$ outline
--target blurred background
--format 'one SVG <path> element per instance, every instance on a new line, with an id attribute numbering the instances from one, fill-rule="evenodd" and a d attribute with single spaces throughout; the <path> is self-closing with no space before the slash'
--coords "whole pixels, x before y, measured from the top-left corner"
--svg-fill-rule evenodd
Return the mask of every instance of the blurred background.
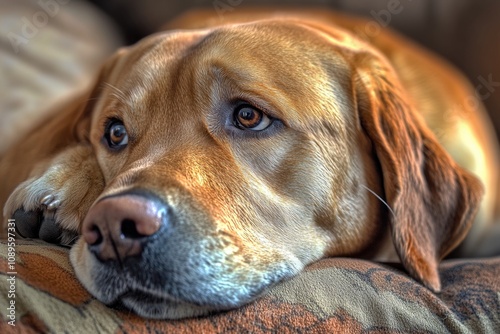
<path id="1" fill-rule="evenodd" d="M 120 45 L 130 44 L 155 31 L 170 19 L 191 8 L 203 7 L 213 10 L 221 15 L 230 11 L 240 11 L 249 6 L 263 5 L 284 6 L 318 6 L 364 16 L 380 27 L 387 26 L 397 30 L 444 57 L 464 72 L 477 91 L 477 95 L 487 107 L 498 134 L 500 133 L 500 1 L 496 0 L 314 0 L 310 1 L 288 0 L 179 0 L 171 1 L 149 0 L 0 0 L 0 113 L 9 114 L 11 118 L 2 118 L 0 129 L 3 135 L 16 131 L 27 117 L 37 117 L 49 100 L 60 101 L 77 85 L 83 85 L 104 59 Z"/>

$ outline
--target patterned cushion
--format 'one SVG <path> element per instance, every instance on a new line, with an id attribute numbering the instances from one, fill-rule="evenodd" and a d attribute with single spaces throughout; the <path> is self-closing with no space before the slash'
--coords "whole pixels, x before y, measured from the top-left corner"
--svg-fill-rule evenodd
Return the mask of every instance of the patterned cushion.
<path id="1" fill-rule="evenodd" d="M 68 333 L 139 333 L 143 332 L 188 333 L 267 333 L 271 332 L 288 333 L 399 333 L 403 332 L 422 333 L 464 332 L 483 333 L 500 333 L 500 257 L 488 259 L 445 261 L 440 268 L 443 287 L 442 293 L 436 295 L 411 279 L 396 265 L 381 264 L 355 259 L 339 258 L 325 259 L 309 267 L 301 274 L 276 286 L 264 297 L 239 309 L 204 317 L 175 321 L 145 320 L 128 312 L 111 309 L 91 297 L 76 279 L 68 259 L 68 249 L 51 245 L 38 241 L 18 240 L 16 244 L 15 285 L 15 327 L 9 326 L 8 309 L 10 284 L 6 242 L 0 243 L 0 304 L 1 314 L 0 333 L 33 333 L 37 332 Z"/>

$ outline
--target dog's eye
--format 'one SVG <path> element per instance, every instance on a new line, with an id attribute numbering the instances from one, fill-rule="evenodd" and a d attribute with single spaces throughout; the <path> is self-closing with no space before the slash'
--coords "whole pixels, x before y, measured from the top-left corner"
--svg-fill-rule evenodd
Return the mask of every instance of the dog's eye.
<path id="1" fill-rule="evenodd" d="M 234 111 L 233 117 L 235 126 L 243 130 L 247 129 L 254 131 L 260 131 L 265 129 L 271 125 L 272 121 L 265 113 L 258 109 L 248 104 L 244 104 L 237 107 Z"/>
<path id="2" fill-rule="evenodd" d="M 112 119 L 108 121 L 105 132 L 105 138 L 109 147 L 113 149 L 120 149 L 125 147 L 128 143 L 128 135 L 126 129 L 124 125 L 120 120 L 116 119 Z"/>

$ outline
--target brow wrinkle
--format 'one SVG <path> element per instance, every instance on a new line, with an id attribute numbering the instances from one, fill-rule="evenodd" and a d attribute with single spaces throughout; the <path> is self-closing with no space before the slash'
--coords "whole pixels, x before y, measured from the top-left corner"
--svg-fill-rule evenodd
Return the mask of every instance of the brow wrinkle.
<path id="1" fill-rule="evenodd" d="M 362 184 L 360 185 L 367 190 L 372 194 L 386 206 L 389 210 L 393 216 L 394 217 L 395 217 L 395 213 L 394 212 L 387 202 L 382 199 L 381 196 L 378 195 L 372 190 L 366 186 Z"/>

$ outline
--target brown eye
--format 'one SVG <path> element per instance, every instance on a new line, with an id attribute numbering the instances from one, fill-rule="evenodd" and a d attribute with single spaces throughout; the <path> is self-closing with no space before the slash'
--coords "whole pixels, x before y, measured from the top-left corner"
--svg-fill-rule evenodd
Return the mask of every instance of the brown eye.
<path id="1" fill-rule="evenodd" d="M 271 119 L 265 114 L 261 111 L 248 104 L 243 104 L 236 108 L 233 115 L 234 121 L 235 126 L 243 130 L 247 129 L 249 130 L 258 131 L 263 130 L 268 127 L 271 123 Z"/>
<path id="2" fill-rule="evenodd" d="M 104 136 L 106 140 L 109 147 L 113 149 L 120 149 L 125 147 L 128 143 L 128 135 L 125 127 L 121 121 L 117 119 L 111 119 L 108 123 L 106 127 L 105 134 Z"/>

